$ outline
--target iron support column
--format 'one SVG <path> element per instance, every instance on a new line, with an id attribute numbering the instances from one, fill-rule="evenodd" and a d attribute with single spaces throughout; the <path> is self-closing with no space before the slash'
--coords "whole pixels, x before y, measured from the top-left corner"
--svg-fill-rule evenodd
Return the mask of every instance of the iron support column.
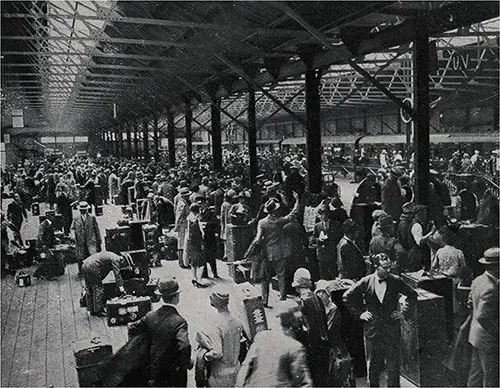
<path id="1" fill-rule="evenodd" d="M 175 149 L 175 131 L 174 116 L 169 112 L 167 113 L 167 117 L 168 145 L 169 167 L 171 168 L 175 167 L 176 160 Z"/>
<path id="2" fill-rule="evenodd" d="M 135 156 L 137 160 L 139 157 L 139 124 L 137 120 L 136 119 L 133 123 L 134 129 L 134 140 Z"/>
<path id="3" fill-rule="evenodd" d="M 126 126 L 127 140 L 127 154 L 126 156 L 130 158 L 132 155 L 132 140 L 130 127 L 132 123 L 128 122 L 124 125 Z"/>
<path id="4" fill-rule="evenodd" d="M 148 130 L 148 120 L 144 118 L 143 123 L 143 154 L 145 161 L 149 161 L 150 157 L 149 147 Z"/>
<path id="5" fill-rule="evenodd" d="M 413 48 L 414 88 L 414 93 L 416 114 L 414 118 L 415 124 L 413 137 L 414 159 L 416 181 L 415 200 L 418 204 L 429 206 L 429 131 L 430 117 L 429 76 L 429 36 L 427 20 L 424 16 L 417 18 L 415 25 L 415 35 Z"/>
<path id="6" fill-rule="evenodd" d="M 159 150 L 159 145 L 158 126 L 158 118 L 156 114 L 155 114 L 153 118 L 153 132 L 154 152 L 154 158 L 156 163 L 158 163 L 160 159 Z"/>
<path id="7" fill-rule="evenodd" d="M 190 167 L 192 166 L 192 111 L 190 106 L 188 102 L 186 102 L 185 111 L 185 124 L 186 146 L 187 166 Z"/>
<path id="8" fill-rule="evenodd" d="M 252 84 L 248 84 L 248 128 L 248 138 L 249 160 L 249 168 L 250 188 L 253 190 L 256 184 L 256 177 L 258 174 L 258 167 L 256 136 L 256 122 L 255 99 L 255 90 Z"/>
<path id="9" fill-rule="evenodd" d="M 306 120 L 307 124 L 306 131 L 306 141 L 309 189 L 310 193 L 317 194 L 322 191 L 321 144 L 320 100 L 320 93 L 319 89 L 321 77 L 321 71 L 312 68 L 312 58 L 307 58 L 306 62 L 307 68 L 305 76 L 306 94 Z"/>
<path id="10" fill-rule="evenodd" d="M 222 153 L 221 130 L 221 116 L 220 109 L 217 109 L 217 106 L 220 106 L 220 99 L 216 99 L 211 106 L 211 130 L 212 150 L 214 169 L 215 171 L 220 172 L 222 171 Z"/>
<path id="11" fill-rule="evenodd" d="M 496 132 L 497 131 L 500 129 L 499 124 L 499 110 L 494 107 L 493 112 L 493 128 Z"/>

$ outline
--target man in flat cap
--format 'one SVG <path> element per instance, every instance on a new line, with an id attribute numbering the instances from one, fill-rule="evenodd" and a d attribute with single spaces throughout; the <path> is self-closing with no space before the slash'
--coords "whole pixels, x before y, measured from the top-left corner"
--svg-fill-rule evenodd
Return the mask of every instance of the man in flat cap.
<path id="1" fill-rule="evenodd" d="M 192 368 L 191 353 L 191 347 L 188 334 L 188 325 L 186 321 L 177 311 L 177 306 L 180 300 L 179 296 L 181 291 L 175 278 L 171 278 L 160 281 L 158 289 L 163 301 L 163 306 L 156 310 L 149 313 L 138 321 L 129 324 L 129 335 L 133 336 L 148 333 L 151 340 L 149 345 L 150 373 L 149 386 L 166 387 L 187 387 L 187 370 Z"/>
<path id="2" fill-rule="evenodd" d="M 210 296 L 210 304 L 217 312 L 215 316 L 209 316 L 205 327 L 197 333 L 196 340 L 202 349 L 204 362 L 209 363 L 210 374 L 208 378 L 207 386 L 212 387 L 233 387 L 236 381 L 236 377 L 240 364 L 239 360 L 240 344 L 243 329 L 242 325 L 231 313 L 228 308 L 229 302 L 229 290 L 222 286 L 216 286 Z"/>

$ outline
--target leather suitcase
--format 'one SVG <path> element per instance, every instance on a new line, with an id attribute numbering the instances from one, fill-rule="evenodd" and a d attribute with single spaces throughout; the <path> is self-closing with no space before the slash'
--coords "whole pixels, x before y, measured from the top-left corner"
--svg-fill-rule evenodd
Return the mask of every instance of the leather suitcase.
<path id="1" fill-rule="evenodd" d="M 129 250 L 130 238 L 130 227 L 126 226 L 121 226 L 123 227 L 119 227 L 111 229 L 106 229 L 105 242 L 105 247 L 107 251 L 113 252 L 119 255 L 121 251 L 125 251 Z"/>
<path id="2" fill-rule="evenodd" d="M 124 257 L 129 256 L 128 260 L 132 266 L 132 270 L 133 274 L 127 274 L 126 271 L 122 271 L 122 276 L 124 276 L 124 279 L 132 277 L 136 277 L 145 279 L 145 283 L 149 281 L 150 270 L 149 265 L 149 258 L 145 249 L 141 249 L 139 250 L 123 251 L 119 253 Z"/>
<path id="3" fill-rule="evenodd" d="M 99 381 L 99 374 L 100 370 L 104 364 L 112 355 L 112 347 L 107 337 L 102 338 L 96 337 L 91 339 L 86 339 L 74 342 L 72 346 L 75 359 L 75 365 L 77 372 L 79 384 L 80 387 L 96 386 Z"/>
<path id="4" fill-rule="evenodd" d="M 63 229 L 63 215 L 61 214 L 55 214 L 54 221 L 53 226 L 54 224 L 54 229 L 58 231 L 62 231 Z"/>
<path id="5" fill-rule="evenodd" d="M 152 308 L 151 298 L 147 296 L 136 297 L 129 295 L 124 296 L 126 297 L 109 299 L 106 304 L 107 312 L 107 320 L 108 326 L 120 325 L 135 321 L 146 315 Z"/>
<path id="6" fill-rule="evenodd" d="M 129 222 L 130 230 L 130 250 L 141 250 L 145 248 L 145 242 L 143 228 L 144 225 L 148 224 L 149 221 L 139 220 L 134 220 Z"/>

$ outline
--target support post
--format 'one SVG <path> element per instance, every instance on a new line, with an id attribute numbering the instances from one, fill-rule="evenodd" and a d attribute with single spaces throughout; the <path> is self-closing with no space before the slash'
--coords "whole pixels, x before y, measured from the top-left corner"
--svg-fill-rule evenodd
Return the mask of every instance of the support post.
<path id="1" fill-rule="evenodd" d="M 174 167 L 176 162 L 175 153 L 175 130 L 174 117 L 172 113 L 168 111 L 167 116 L 168 145 L 169 163 L 170 168 Z"/>
<path id="2" fill-rule="evenodd" d="M 154 152 L 154 158 L 156 163 L 158 163 L 160 159 L 159 149 L 159 145 L 158 126 L 158 118 L 156 114 L 155 114 L 153 118 L 153 132 Z"/>
<path id="3" fill-rule="evenodd" d="M 415 200 L 418 204 L 429 206 L 429 129 L 430 119 L 429 76 L 429 48 L 428 44 L 429 36 L 427 21 L 424 15 L 417 18 L 415 25 L 415 34 L 413 50 L 414 86 L 414 93 L 416 114 L 414 118 L 415 124 L 413 139 L 416 183 Z"/>
<path id="4" fill-rule="evenodd" d="M 254 188 L 256 184 L 256 177 L 258 174 L 258 167 L 256 136 L 256 122 L 255 99 L 255 90 L 252 84 L 248 84 L 248 128 L 248 141 L 250 172 L 249 170 L 250 184 L 250 188 Z"/>
<path id="5" fill-rule="evenodd" d="M 134 120 L 133 124 L 134 126 L 134 138 L 135 156 L 137 160 L 139 157 L 139 124 L 137 120 Z"/>
<path id="6" fill-rule="evenodd" d="M 132 123 L 128 122 L 124 125 L 126 126 L 127 140 L 127 154 L 126 156 L 130 158 L 131 157 L 133 152 L 132 149 L 132 140 L 130 126 L 131 128 L 131 124 Z"/>
<path id="7" fill-rule="evenodd" d="M 147 119 L 143 119 L 143 153 L 144 159 L 145 161 L 149 161 L 150 157 L 149 147 L 148 130 L 148 121 Z"/>
<path id="8" fill-rule="evenodd" d="M 191 167 L 192 163 L 192 111 L 188 101 L 186 101 L 185 108 L 185 126 L 186 144 L 187 167 Z"/>
<path id="9" fill-rule="evenodd" d="M 124 156 L 124 152 L 123 137 L 123 125 L 125 124 L 120 124 L 117 129 L 118 140 L 119 150 L 119 156 L 122 157 Z"/>
<path id="10" fill-rule="evenodd" d="M 220 172 L 222 171 L 222 152 L 221 129 L 221 116 L 220 109 L 217 109 L 216 105 L 220 106 L 220 99 L 216 99 L 211 106 L 211 131 L 212 149 L 214 168 L 215 171 Z"/>
<path id="11" fill-rule="evenodd" d="M 306 57 L 305 60 L 307 68 L 305 76 L 306 92 L 306 120 L 307 124 L 306 131 L 306 142 L 309 188 L 310 194 L 317 194 L 321 192 L 322 186 L 321 132 L 320 109 L 320 93 L 319 89 L 321 77 L 321 71 L 312 68 L 312 57 Z"/>

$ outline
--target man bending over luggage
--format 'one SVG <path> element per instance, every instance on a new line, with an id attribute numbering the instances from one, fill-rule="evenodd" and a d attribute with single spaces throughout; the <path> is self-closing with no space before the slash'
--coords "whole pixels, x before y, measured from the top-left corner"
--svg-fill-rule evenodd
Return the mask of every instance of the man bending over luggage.
<path id="1" fill-rule="evenodd" d="M 86 290 L 86 298 L 87 308 L 91 315 L 106 316 L 104 309 L 104 300 L 103 302 L 104 290 L 102 280 L 107 276 L 110 271 L 113 271 L 117 285 L 122 295 L 126 293 L 123 286 L 123 280 L 120 271 L 121 265 L 125 265 L 125 258 L 112 252 L 104 251 L 93 254 L 83 261 L 82 269 Z"/>

